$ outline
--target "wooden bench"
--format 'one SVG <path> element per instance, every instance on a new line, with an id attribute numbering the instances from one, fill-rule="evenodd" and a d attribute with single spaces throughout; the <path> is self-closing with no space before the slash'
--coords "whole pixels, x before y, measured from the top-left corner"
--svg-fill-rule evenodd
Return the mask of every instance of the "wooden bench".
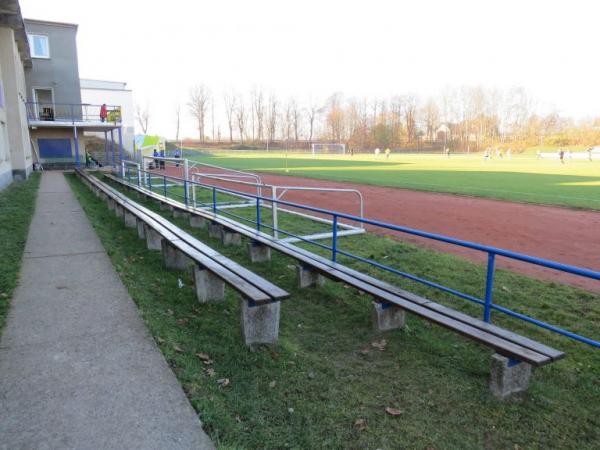
<path id="1" fill-rule="evenodd" d="M 124 218 L 126 226 L 133 228 L 137 226 L 138 236 L 145 239 L 150 250 L 162 250 L 164 263 L 167 269 L 184 270 L 193 265 L 197 297 L 200 302 L 218 301 L 224 299 L 224 285 L 228 284 L 241 294 L 242 302 L 242 330 L 246 345 L 269 344 L 276 342 L 278 335 L 280 308 L 280 301 L 290 296 L 282 289 L 214 250 L 163 217 L 135 202 L 112 187 L 81 171 L 76 171 L 81 179 L 99 196 L 103 197 L 118 217 Z"/>
<path id="2" fill-rule="evenodd" d="M 376 329 L 382 331 L 404 327 L 404 313 L 407 311 L 495 350 L 492 361 L 492 374 L 489 385 L 496 396 L 502 397 L 525 390 L 528 385 L 532 368 L 542 366 L 558 360 L 565 356 L 564 352 L 552 348 L 528 338 L 434 302 L 381 280 L 338 263 L 291 244 L 279 242 L 269 235 L 253 228 L 207 210 L 187 207 L 178 202 L 137 186 L 133 186 L 119 178 L 107 175 L 111 179 L 125 186 L 164 204 L 176 214 L 184 214 L 189 215 L 192 226 L 210 225 L 212 236 L 219 236 L 218 229 L 224 240 L 227 233 L 236 233 L 251 239 L 249 246 L 251 261 L 268 260 L 270 248 L 295 259 L 299 262 L 298 272 L 300 288 L 320 284 L 323 277 L 344 283 L 370 295 L 374 298 L 373 307 L 373 322 Z"/>

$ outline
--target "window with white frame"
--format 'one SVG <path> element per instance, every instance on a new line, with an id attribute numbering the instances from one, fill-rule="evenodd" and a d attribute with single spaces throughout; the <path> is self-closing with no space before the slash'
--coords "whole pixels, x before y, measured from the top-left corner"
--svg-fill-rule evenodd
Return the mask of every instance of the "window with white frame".
<path id="1" fill-rule="evenodd" d="M 29 45 L 30 47 L 31 56 L 35 58 L 50 58 L 49 44 L 49 40 L 47 36 L 34 34 L 28 34 Z"/>

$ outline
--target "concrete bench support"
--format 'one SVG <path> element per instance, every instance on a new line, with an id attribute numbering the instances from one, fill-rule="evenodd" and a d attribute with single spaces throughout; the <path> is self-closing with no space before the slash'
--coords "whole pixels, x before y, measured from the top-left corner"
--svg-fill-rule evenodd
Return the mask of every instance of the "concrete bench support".
<path id="1" fill-rule="evenodd" d="M 116 206 L 116 204 L 115 200 L 107 196 L 107 205 L 109 210 L 114 210 Z"/>
<path id="2" fill-rule="evenodd" d="M 173 217 L 176 218 L 182 218 L 187 219 L 190 215 L 190 213 L 176 208 L 174 208 L 173 211 Z"/>
<path id="3" fill-rule="evenodd" d="M 169 204 L 164 202 L 161 202 L 160 205 L 160 210 L 163 211 L 173 211 L 174 207 Z"/>
<path id="4" fill-rule="evenodd" d="M 191 263 L 190 259 L 182 252 L 165 239 L 163 239 L 161 243 L 162 247 L 162 252 L 164 265 L 167 269 L 172 270 L 185 270 Z"/>
<path id="5" fill-rule="evenodd" d="M 119 218 L 123 218 L 124 214 L 124 208 L 120 205 L 119 204 L 115 204 L 115 209 L 114 207 L 115 215 Z"/>
<path id="6" fill-rule="evenodd" d="M 139 239 L 144 239 L 146 238 L 145 225 L 144 221 L 140 219 L 137 219 L 136 222 L 137 230 Z"/>
<path id="7" fill-rule="evenodd" d="M 202 228 L 206 227 L 207 223 L 207 221 L 204 217 L 193 214 L 191 214 L 189 219 L 190 225 L 191 227 L 196 228 Z"/>
<path id="8" fill-rule="evenodd" d="M 209 237 L 214 238 L 221 238 L 222 230 L 222 226 L 219 224 L 215 222 L 210 222 L 209 225 Z"/>
<path id="9" fill-rule="evenodd" d="M 228 228 L 222 227 L 222 232 L 221 237 L 223 245 L 228 246 L 240 246 L 242 243 L 242 239 L 241 234 L 234 231 Z"/>
<path id="10" fill-rule="evenodd" d="M 381 332 L 390 330 L 403 328 L 405 325 L 405 311 L 397 306 L 392 304 L 374 301 L 372 302 L 373 306 L 372 319 L 374 330 Z"/>
<path id="11" fill-rule="evenodd" d="M 278 339 L 280 312 L 280 301 L 261 305 L 257 305 L 246 299 L 242 299 L 241 314 L 241 322 L 243 338 L 246 345 L 252 347 L 258 345 L 264 345 L 275 344 Z"/>
<path id="12" fill-rule="evenodd" d="M 194 277 L 197 296 L 199 302 L 202 303 L 222 301 L 224 298 L 224 293 L 225 283 L 219 278 L 203 267 L 196 265 L 194 268 Z"/>
<path id="13" fill-rule="evenodd" d="M 162 250 L 162 242 L 163 238 L 157 231 L 145 224 L 144 223 L 144 228 L 145 232 L 147 247 L 150 250 Z"/>
<path id="14" fill-rule="evenodd" d="M 317 272 L 307 266 L 302 265 L 298 265 L 298 271 L 299 287 L 304 288 L 312 286 L 324 286 L 325 278 Z"/>
<path id="15" fill-rule="evenodd" d="M 271 249 L 268 245 L 261 244 L 255 241 L 251 241 L 248 245 L 249 253 L 250 258 L 253 263 L 270 261 L 271 257 Z"/>
<path id="16" fill-rule="evenodd" d="M 137 218 L 135 215 L 128 211 L 124 211 L 124 215 L 125 225 L 128 228 L 135 228 L 137 225 Z"/>
<path id="17" fill-rule="evenodd" d="M 498 398 L 503 399 L 513 394 L 520 392 L 525 391 L 529 385 L 532 371 L 532 366 L 527 363 L 513 360 L 499 354 L 493 354 L 492 359 L 491 373 L 489 385 L 492 394 Z"/>

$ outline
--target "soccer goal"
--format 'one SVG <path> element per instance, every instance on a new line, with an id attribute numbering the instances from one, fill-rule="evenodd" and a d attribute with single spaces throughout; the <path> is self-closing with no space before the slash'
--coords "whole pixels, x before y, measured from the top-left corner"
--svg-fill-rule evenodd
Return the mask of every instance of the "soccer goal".
<path id="1" fill-rule="evenodd" d="M 312 143 L 312 155 L 321 154 L 346 154 L 346 145 L 338 143 Z"/>

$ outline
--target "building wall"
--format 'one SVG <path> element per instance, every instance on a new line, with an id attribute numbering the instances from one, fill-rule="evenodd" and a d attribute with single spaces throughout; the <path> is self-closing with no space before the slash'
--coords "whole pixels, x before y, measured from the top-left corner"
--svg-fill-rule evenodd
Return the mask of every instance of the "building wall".
<path id="1" fill-rule="evenodd" d="M 10 27 L 0 26 L 0 175 L 0 189 L 11 183 L 13 179 L 25 179 L 32 171 L 32 159 L 26 113 L 25 102 L 26 91 L 22 56 L 19 51 L 14 30 Z"/>
<path id="2" fill-rule="evenodd" d="M 18 49 L 13 30 L 5 28 L 0 30 L 0 63 L 3 67 L 4 100 L 6 109 L 6 120 L 8 124 L 7 130 L 13 176 L 18 179 L 24 179 L 31 173 L 33 160 L 28 128 L 25 102 L 26 94 L 26 89 L 23 64 Z"/>
<path id="3" fill-rule="evenodd" d="M 41 162 L 45 169 L 58 168 L 72 168 L 75 161 L 75 157 L 76 151 L 73 130 L 72 128 L 39 128 L 30 131 L 32 140 L 39 153 L 40 146 L 39 139 L 69 139 L 70 142 L 71 152 L 70 158 L 50 159 L 41 158 Z M 79 160 L 83 166 L 85 163 L 85 151 L 86 143 L 82 132 L 78 132 Z"/>
<path id="4" fill-rule="evenodd" d="M 25 19 L 25 26 L 28 33 L 38 34 L 48 36 L 48 40 L 50 55 L 50 59 L 32 58 L 33 68 L 26 70 L 27 100 L 34 101 L 33 88 L 53 88 L 54 103 L 81 104 L 81 98 L 76 41 L 77 26 L 72 24 L 48 23 L 48 22 Z M 80 109 L 75 111 L 76 115 L 81 113 Z"/>

